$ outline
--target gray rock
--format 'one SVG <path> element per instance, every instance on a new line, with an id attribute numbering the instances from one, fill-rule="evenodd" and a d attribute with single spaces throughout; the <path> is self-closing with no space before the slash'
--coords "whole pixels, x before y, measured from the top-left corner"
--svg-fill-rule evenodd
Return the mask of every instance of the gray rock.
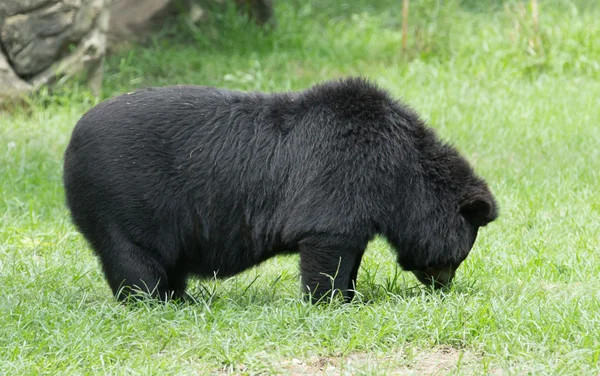
<path id="1" fill-rule="evenodd" d="M 4 14 L 9 16 L 30 11 L 52 3 L 52 0 L 22 0 L 18 1 L 4 0 L 0 4 L 0 15 Z"/>
<path id="2" fill-rule="evenodd" d="M 28 93 L 31 90 L 32 86 L 18 77 L 13 71 L 2 53 L 0 51 L 0 104 Z"/>
<path id="3" fill-rule="evenodd" d="M 103 60 L 106 49 L 106 35 L 111 0 L 0 0 L 0 49 L 4 54 L 1 75 L 20 78 L 22 83 L 29 87 L 57 82 L 61 78 L 68 77 L 87 72 L 87 77 L 97 88 L 101 78 Z M 11 91 L 8 84 L 0 77 L 0 93 Z"/>

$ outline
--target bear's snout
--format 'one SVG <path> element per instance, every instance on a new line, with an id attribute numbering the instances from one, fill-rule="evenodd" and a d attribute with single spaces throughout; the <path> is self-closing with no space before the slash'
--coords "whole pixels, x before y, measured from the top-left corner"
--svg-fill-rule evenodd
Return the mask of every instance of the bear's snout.
<path id="1" fill-rule="evenodd" d="M 412 272 L 423 285 L 432 286 L 437 289 L 442 288 L 447 286 L 451 283 L 453 279 L 455 274 L 456 268 L 449 266 L 443 266 L 441 267 L 433 267 L 427 268 L 421 271 L 417 270 L 413 270 Z"/>

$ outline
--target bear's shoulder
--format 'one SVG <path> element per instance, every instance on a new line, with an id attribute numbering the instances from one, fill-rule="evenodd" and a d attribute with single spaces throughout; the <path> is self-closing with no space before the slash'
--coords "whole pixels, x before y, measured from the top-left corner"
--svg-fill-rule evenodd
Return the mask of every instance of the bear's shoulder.
<path id="1" fill-rule="evenodd" d="M 306 105 L 327 110 L 343 119 L 351 119 L 363 121 L 380 121 L 389 117 L 400 115 L 407 118 L 412 118 L 415 114 L 406 106 L 391 96 L 388 92 L 369 80 L 361 77 L 351 77 L 342 79 L 329 81 L 316 85 L 301 94 Z"/>

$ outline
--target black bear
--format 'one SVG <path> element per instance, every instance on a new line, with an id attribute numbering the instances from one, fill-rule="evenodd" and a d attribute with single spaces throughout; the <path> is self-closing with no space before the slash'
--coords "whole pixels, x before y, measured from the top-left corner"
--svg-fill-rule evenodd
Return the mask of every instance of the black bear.
<path id="1" fill-rule="evenodd" d="M 467 161 L 452 147 L 440 141 L 414 112 L 369 81 L 357 77 L 323 83 L 304 91 L 273 94 L 238 92 L 209 87 L 179 86 L 146 89 L 109 99 L 87 112 L 76 124 L 64 158 L 64 181 L 67 203 L 74 221 L 100 259 L 109 284 L 118 299 L 126 299 L 135 288 L 161 299 L 182 296 L 189 276 L 230 277 L 277 254 L 299 252 L 302 286 L 315 300 L 341 292 L 346 300 L 352 299 L 361 258 L 370 239 L 381 233 L 396 251 L 399 266 L 414 273 L 421 282 L 439 287 L 448 284 L 474 244 L 478 229 L 497 218 L 497 205 L 485 182 L 475 175 Z"/>

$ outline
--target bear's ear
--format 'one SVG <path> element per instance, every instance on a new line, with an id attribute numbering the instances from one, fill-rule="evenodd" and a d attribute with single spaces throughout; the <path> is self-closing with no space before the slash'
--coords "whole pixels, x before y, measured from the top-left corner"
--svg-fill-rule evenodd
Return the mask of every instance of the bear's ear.
<path id="1" fill-rule="evenodd" d="M 496 213 L 495 205 L 492 200 L 482 197 L 474 197 L 463 202 L 460 206 L 460 212 L 465 218 L 469 222 L 477 226 L 484 226 L 496 219 L 497 214 Z"/>

